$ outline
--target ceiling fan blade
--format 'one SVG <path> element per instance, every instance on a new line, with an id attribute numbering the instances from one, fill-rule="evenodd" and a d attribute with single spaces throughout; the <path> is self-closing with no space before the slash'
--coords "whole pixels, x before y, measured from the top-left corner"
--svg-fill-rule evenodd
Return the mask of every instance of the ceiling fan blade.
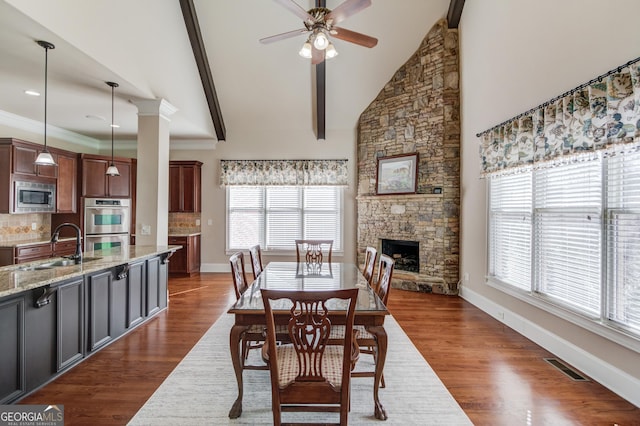
<path id="1" fill-rule="evenodd" d="M 370 6 L 371 4 L 371 0 L 347 0 L 338 6 L 325 16 L 325 21 L 331 20 L 332 25 L 337 24 L 352 15 Z"/>
<path id="2" fill-rule="evenodd" d="M 366 47 L 371 48 L 377 45 L 378 41 L 377 38 L 371 37 L 367 35 L 339 27 L 333 27 L 331 33 L 332 36 L 339 39 L 353 43 Z"/>
<path id="3" fill-rule="evenodd" d="M 316 19 L 300 6 L 293 0 L 274 0 L 274 1 L 290 11 L 300 18 L 304 21 L 309 21 L 314 22 Z"/>
<path id="4" fill-rule="evenodd" d="M 325 59 L 325 50 L 320 50 L 315 48 L 315 46 L 312 46 L 312 64 L 317 64 L 322 63 Z"/>
<path id="5" fill-rule="evenodd" d="M 305 28 L 301 29 L 300 29 L 287 32 L 263 38 L 259 40 L 262 43 L 266 44 L 274 42 L 293 37 L 306 32 L 309 31 Z"/>

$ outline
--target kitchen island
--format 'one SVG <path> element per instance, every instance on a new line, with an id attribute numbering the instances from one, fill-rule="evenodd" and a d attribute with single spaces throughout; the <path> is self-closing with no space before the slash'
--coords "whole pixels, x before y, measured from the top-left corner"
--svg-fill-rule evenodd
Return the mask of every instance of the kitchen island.
<path id="1" fill-rule="evenodd" d="M 56 258 L 0 268 L 0 340 L 4 349 L 0 353 L 0 404 L 15 402 L 45 384 L 105 346 L 156 315 L 167 307 L 168 259 L 181 246 L 131 246 L 124 250 L 119 249 L 85 252 L 83 263 L 76 265 L 63 258 Z"/>

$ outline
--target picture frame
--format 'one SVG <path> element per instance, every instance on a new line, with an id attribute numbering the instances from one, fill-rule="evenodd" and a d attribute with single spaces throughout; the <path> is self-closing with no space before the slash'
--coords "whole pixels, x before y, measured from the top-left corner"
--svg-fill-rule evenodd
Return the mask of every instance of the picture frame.
<path id="1" fill-rule="evenodd" d="M 416 153 L 393 155 L 395 156 L 381 157 L 377 158 L 376 191 L 376 195 L 401 194 L 413 194 L 417 192 L 418 162 L 418 153 Z"/>

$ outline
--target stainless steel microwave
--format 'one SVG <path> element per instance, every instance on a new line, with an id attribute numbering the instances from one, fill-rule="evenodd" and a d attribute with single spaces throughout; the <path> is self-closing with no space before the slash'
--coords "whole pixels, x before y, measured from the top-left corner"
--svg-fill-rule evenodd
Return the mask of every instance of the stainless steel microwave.
<path id="1" fill-rule="evenodd" d="M 56 185 L 52 183 L 44 183 L 25 181 L 14 181 L 14 187 L 13 208 L 12 213 L 54 213 L 56 200 Z"/>

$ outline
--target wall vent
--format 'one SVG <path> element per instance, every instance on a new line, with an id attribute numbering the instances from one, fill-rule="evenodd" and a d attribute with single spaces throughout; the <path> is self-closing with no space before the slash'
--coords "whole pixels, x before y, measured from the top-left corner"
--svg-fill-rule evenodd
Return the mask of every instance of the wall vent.
<path id="1" fill-rule="evenodd" d="M 570 378 L 575 381 L 589 381 L 589 379 L 583 376 L 579 373 L 557 359 L 555 358 L 544 358 L 544 362 L 545 361 L 553 366 Z"/>

